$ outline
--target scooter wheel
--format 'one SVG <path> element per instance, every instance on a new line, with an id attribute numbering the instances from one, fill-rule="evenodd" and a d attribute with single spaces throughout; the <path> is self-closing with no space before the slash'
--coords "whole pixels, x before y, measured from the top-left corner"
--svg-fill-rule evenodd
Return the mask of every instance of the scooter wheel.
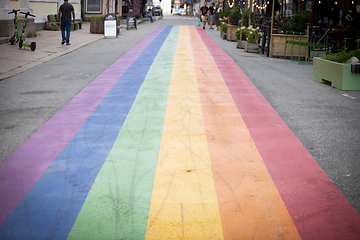
<path id="1" fill-rule="evenodd" d="M 15 40 L 12 36 L 10 40 L 11 45 L 14 45 L 15 44 Z"/>
<path id="2" fill-rule="evenodd" d="M 35 51 L 36 47 L 36 42 L 31 42 L 30 47 L 31 51 Z"/>
<path id="3" fill-rule="evenodd" d="M 19 46 L 20 50 L 22 47 L 22 43 L 23 43 L 21 39 L 19 42 Z"/>

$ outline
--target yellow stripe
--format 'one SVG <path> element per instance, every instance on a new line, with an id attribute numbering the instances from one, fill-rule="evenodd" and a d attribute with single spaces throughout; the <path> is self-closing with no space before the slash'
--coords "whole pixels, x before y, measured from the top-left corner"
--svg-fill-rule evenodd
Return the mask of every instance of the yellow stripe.
<path id="1" fill-rule="evenodd" d="M 167 106 L 165 116 L 163 132 L 155 179 L 146 235 L 146 239 L 223 239 L 220 216 L 206 137 L 194 63 L 188 28 L 183 25 L 180 30 L 174 61 Z"/>

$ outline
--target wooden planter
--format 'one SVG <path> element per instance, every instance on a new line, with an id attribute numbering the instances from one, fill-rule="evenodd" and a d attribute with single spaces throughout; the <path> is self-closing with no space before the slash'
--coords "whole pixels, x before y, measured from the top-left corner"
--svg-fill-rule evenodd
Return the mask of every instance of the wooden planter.
<path id="1" fill-rule="evenodd" d="M 351 64 L 342 63 L 338 63 L 320 58 L 315 57 L 313 60 L 313 80 L 322 83 L 326 83 L 331 82 L 331 86 L 338 89 L 343 90 L 360 90 L 360 73 L 351 73 Z"/>
<path id="2" fill-rule="evenodd" d="M 228 25 L 227 28 L 227 40 L 230 41 L 235 41 L 237 40 L 236 37 L 235 33 L 238 28 L 238 26 L 236 25 Z"/>
<path id="3" fill-rule="evenodd" d="M 104 19 L 102 18 L 90 18 L 90 32 L 93 33 L 100 34 L 104 34 Z"/>
<path id="4" fill-rule="evenodd" d="M 272 34 L 271 36 L 270 51 L 270 57 L 291 57 L 291 53 L 292 51 L 293 58 L 297 58 L 299 55 L 299 45 L 286 44 L 286 56 L 285 53 L 285 49 L 286 35 L 284 34 Z M 307 47 L 303 46 L 301 46 L 300 53 L 300 57 L 308 58 L 307 57 Z M 287 39 L 288 41 L 296 41 L 300 42 L 300 35 L 295 35 L 293 40 L 293 36 L 288 34 Z M 301 42 L 307 42 L 307 40 L 306 36 L 301 36 Z"/>
<path id="5" fill-rule="evenodd" d="M 257 43 L 250 43 L 246 42 L 245 47 L 245 51 L 247 52 L 258 53 L 259 51 L 259 44 Z"/>

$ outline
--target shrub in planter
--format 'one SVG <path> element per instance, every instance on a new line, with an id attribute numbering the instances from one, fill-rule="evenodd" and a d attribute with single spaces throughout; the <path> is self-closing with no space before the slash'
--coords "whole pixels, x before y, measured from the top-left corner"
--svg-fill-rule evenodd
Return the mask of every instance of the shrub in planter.
<path id="1" fill-rule="evenodd" d="M 332 61 L 340 63 L 346 63 L 351 57 L 355 57 L 358 59 L 360 59 L 360 49 L 352 51 L 347 51 L 347 49 L 346 48 L 341 51 L 335 54 L 331 54 L 324 57 L 324 59 L 331 61 Z"/>
<path id="2" fill-rule="evenodd" d="M 235 8 L 230 12 L 229 17 L 229 24 L 232 25 L 238 25 L 239 21 L 241 18 L 240 8 L 238 7 Z"/>
<path id="3" fill-rule="evenodd" d="M 260 31 L 258 26 L 255 30 L 252 26 L 250 26 L 246 29 L 248 30 L 247 37 L 247 42 L 250 43 L 257 43 L 260 38 L 262 37 L 262 33 Z"/>
<path id="4" fill-rule="evenodd" d="M 290 34 L 295 33 L 306 32 L 307 26 L 309 24 L 307 24 L 310 20 L 310 12 L 306 11 L 302 11 L 304 12 L 297 12 L 292 18 L 290 22 L 285 22 L 281 24 L 281 28 L 284 33 L 287 32 Z"/>
<path id="5" fill-rule="evenodd" d="M 228 24 L 224 23 L 220 26 L 220 31 L 224 33 L 227 33 L 227 25 Z"/>
<path id="6" fill-rule="evenodd" d="M 92 16 L 90 19 L 90 31 L 91 33 L 104 34 L 104 19 L 105 15 L 101 15 L 103 16 Z"/>
<path id="7" fill-rule="evenodd" d="M 230 15 L 232 11 L 231 8 L 227 8 L 222 11 L 220 9 L 219 18 L 221 19 L 228 18 Z"/>
<path id="8" fill-rule="evenodd" d="M 349 58 L 353 57 L 360 58 L 360 50 L 357 50 L 349 52 L 345 49 L 337 54 L 330 55 L 326 57 L 322 58 L 314 58 L 313 63 L 313 80 L 318 82 L 325 83 L 330 82 L 332 87 L 342 90 L 360 90 L 360 73 L 352 72 L 351 65 L 346 63 Z"/>
<path id="9" fill-rule="evenodd" d="M 243 27 L 237 29 L 235 33 L 238 41 L 239 39 L 240 41 L 240 33 L 242 38 L 241 40 L 247 40 L 248 34 L 249 32 L 248 27 L 247 29 L 244 25 Z"/>
<path id="10" fill-rule="evenodd" d="M 221 37 L 224 39 L 226 39 L 227 29 L 227 24 L 226 23 L 222 23 L 221 27 L 220 25 L 220 29 Z"/>
<path id="11" fill-rule="evenodd" d="M 249 17 L 249 9 L 245 11 L 244 11 L 242 15 L 242 19 L 241 17 L 243 23 L 243 27 L 244 26 L 248 27 Z M 255 16 L 254 15 L 253 11 L 252 13 L 251 11 L 251 17 Z"/>

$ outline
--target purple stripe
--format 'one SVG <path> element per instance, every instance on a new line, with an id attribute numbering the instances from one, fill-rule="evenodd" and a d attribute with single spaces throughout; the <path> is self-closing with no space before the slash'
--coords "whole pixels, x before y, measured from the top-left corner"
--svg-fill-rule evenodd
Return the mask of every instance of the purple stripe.
<path id="1" fill-rule="evenodd" d="M 1 178 L 0 187 L 0 227 L 6 219 L 21 200 L 38 179 L 65 147 L 114 85 L 124 73 L 138 57 L 141 53 L 155 38 L 166 26 L 161 26 L 142 40 L 128 51 L 86 87 L 61 109 L 6 159 L 0 165 L 0 174 Z"/>

